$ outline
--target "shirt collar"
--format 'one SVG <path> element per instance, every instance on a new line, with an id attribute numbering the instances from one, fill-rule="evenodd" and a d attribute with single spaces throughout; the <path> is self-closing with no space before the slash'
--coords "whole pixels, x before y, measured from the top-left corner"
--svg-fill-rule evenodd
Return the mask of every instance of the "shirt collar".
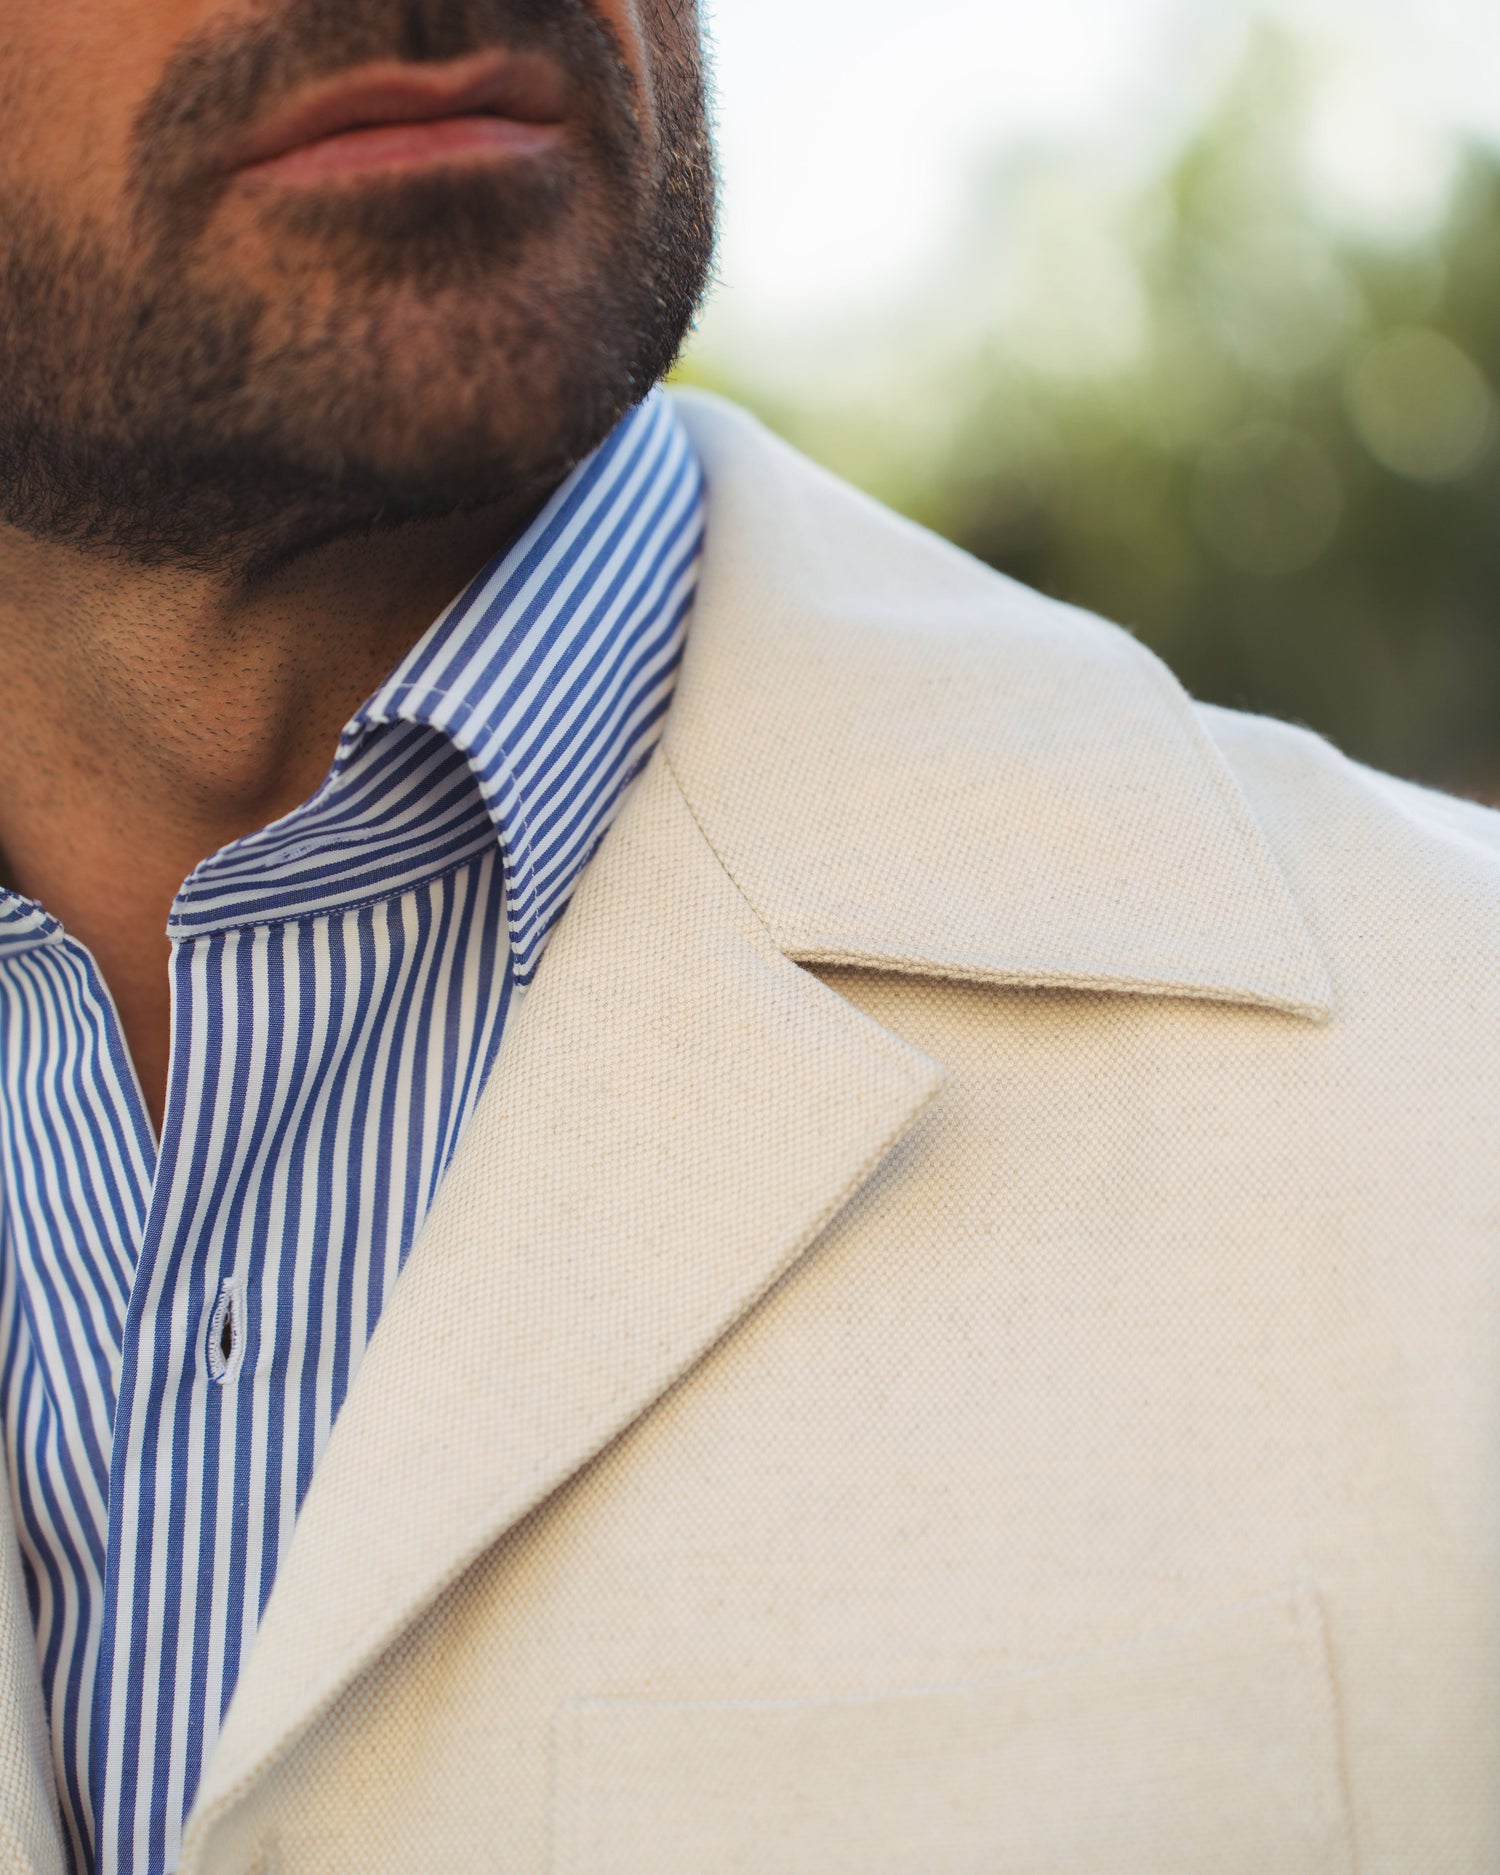
<path id="1" fill-rule="evenodd" d="M 60 927 L 40 906 L 0 887 L 0 959 L 34 949 L 39 945 L 61 936 Z"/>
<path id="2" fill-rule="evenodd" d="M 704 493 L 697 459 L 671 403 L 658 391 L 649 396 L 563 484 L 524 534 L 480 572 L 347 725 L 328 776 L 316 794 L 291 814 L 207 859 L 186 882 L 173 909 L 169 933 L 179 941 L 249 925 L 331 913 L 383 898 L 465 862 L 499 838 L 505 862 L 507 909 L 516 975 L 524 982 L 621 796 L 659 737 L 679 662 L 702 551 Z"/>

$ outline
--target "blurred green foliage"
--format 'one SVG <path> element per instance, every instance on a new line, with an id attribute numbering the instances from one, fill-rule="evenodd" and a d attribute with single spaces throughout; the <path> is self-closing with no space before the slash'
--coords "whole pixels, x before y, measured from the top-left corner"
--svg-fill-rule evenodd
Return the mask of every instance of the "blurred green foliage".
<path id="1" fill-rule="evenodd" d="M 888 398 L 876 378 L 821 397 L 760 395 L 754 382 L 727 385 L 812 452 L 1006 572 L 1124 623 L 1166 658 L 1194 695 L 1312 725 L 1362 761 L 1500 803 L 1500 358 L 1500 160 L 1485 148 L 1461 148 L 1435 214 L 1394 233 L 1330 211 L 1308 161 L 1316 85 L 1307 49 L 1267 29 L 1209 121 L 1165 172 L 1125 190 L 1106 226 L 1090 231 L 1088 208 L 1044 173 L 1028 178 L 1031 239 L 1065 248 L 1052 295 L 1026 308 L 986 285 L 1015 264 L 1016 178 L 998 184 L 966 243 L 965 270 L 894 365 L 902 389 Z"/>

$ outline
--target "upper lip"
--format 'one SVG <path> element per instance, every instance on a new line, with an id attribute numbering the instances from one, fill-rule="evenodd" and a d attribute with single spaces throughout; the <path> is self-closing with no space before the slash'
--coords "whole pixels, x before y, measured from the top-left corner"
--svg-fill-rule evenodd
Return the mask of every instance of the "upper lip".
<path id="1" fill-rule="evenodd" d="M 553 60 L 538 53 L 495 51 L 428 68 L 389 60 L 315 83 L 250 135 L 237 151 L 237 167 L 265 162 L 339 133 L 375 126 L 483 114 L 540 124 L 560 123 L 566 115 L 567 95 L 563 74 Z"/>

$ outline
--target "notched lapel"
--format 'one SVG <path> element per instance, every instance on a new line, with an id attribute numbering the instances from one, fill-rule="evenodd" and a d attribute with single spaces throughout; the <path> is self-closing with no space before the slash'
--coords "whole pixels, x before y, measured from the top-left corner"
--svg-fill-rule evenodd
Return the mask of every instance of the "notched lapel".
<path id="1" fill-rule="evenodd" d="M 786 955 L 810 964 L 851 965 L 996 984 L 1199 998 L 1325 1018 L 1333 995 L 1324 966 L 1269 844 L 1199 714 L 1163 664 L 1121 630 L 1013 584 L 830 479 L 727 404 L 683 394 L 679 404 L 708 478 L 708 548 L 693 629 L 663 746 L 705 834 Z"/>
<path id="2" fill-rule="evenodd" d="M 941 1084 L 941 1070 L 782 957 L 702 837 L 665 762 L 657 760 L 637 787 L 560 928 L 348 1398 L 316 1476 L 190 1821 L 185 1869 L 194 1865 L 218 1813 L 390 1641 L 488 1546 L 613 1439 L 700 1359 L 801 1255 L 907 1129 Z"/>

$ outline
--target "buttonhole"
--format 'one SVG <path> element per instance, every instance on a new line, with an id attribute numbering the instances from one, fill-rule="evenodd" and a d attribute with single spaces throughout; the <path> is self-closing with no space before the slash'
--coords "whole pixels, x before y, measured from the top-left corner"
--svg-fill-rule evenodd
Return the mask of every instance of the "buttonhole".
<path id="1" fill-rule="evenodd" d="M 243 1287 L 235 1278 L 225 1278 L 209 1322 L 207 1338 L 207 1363 L 211 1379 L 223 1386 L 236 1377 L 242 1364 L 246 1329 Z"/>

